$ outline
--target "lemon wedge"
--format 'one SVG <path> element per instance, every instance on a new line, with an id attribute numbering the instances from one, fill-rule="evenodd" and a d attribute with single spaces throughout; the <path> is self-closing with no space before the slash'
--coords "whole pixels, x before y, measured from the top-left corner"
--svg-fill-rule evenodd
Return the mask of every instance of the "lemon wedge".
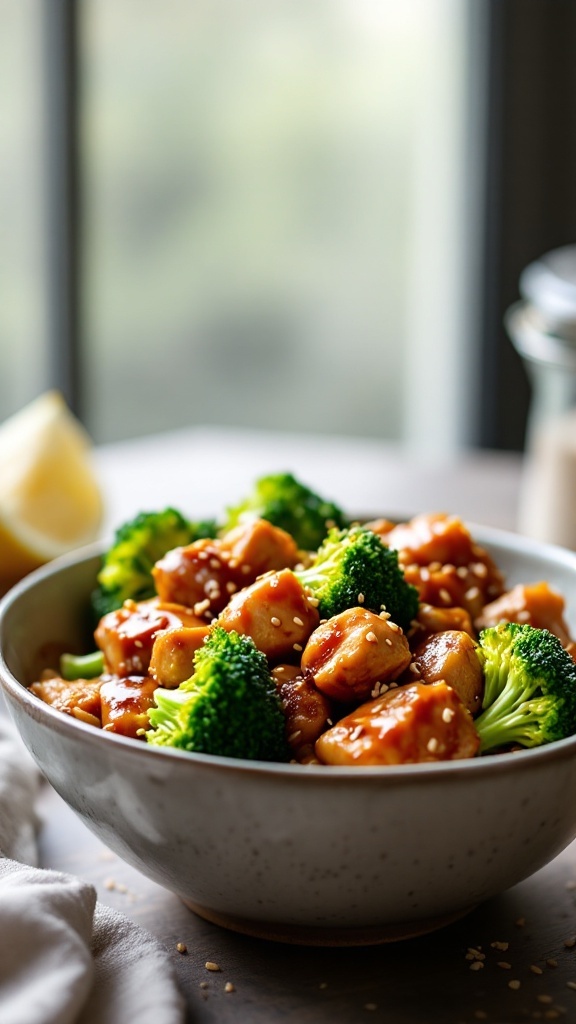
<path id="1" fill-rule="evenodd" d="M 96 538 L 102 520 L 103 505 L 100 487 L 91 462 L 91 440 L 82 426 L 69 409 L 59 391 L 48 391 L 0 425 L 0 592 L 33 569 Z"/>

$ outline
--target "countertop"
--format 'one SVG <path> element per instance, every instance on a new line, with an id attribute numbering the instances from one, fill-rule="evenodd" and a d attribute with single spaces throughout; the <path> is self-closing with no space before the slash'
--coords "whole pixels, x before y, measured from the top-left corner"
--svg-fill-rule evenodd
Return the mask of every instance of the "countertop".
<path id="1" fill-rule="evenodd" d="M 227 932 L 196 917 L 173 896 L 124 863 L 101 844 L 47 785 L 41 803 L 41 865 L 74 873 L 96 885 L 99 900 L 123 911 L 158 937 L 172 953 L 188 1009 L 187 1021 L 199 1024 L 238 1022 L 249 1024 L 344 1024 L 375 1020 L 392 1024 L 469 1024 L 481 1020 L 501 1024 L 532 1020 L 576 1020 L 576 848 L 574 844 L 544 869 L 511 890 L 481 906 L 459 922 L 428 936 L 388 945 L 347 949 L 311 948 L 278 944 Z M 352 512 L 403 517 L 417 511 L 450 511 L 469 521 L 514 530 L 522 467 L 519 456 L 499 453 L 471 453 L 445 459 L 418 458 L 393 446 L 374 441 L 232 431 L 207 427 L 101 447 L 94 454 L 107 501 L 105 534 L 134 512 L 172 504 L 194 517 L 214 514 L 240 497 L 257 474 L 288 469 Z M 471 969 L 475 961 L 466 957 L 471 946 L 485 954 L 481 968 Z M 219 964 L 220 972 L 207 972 L 206 960 Z M 505 950 L 492 944 L 509 943 Z"/>

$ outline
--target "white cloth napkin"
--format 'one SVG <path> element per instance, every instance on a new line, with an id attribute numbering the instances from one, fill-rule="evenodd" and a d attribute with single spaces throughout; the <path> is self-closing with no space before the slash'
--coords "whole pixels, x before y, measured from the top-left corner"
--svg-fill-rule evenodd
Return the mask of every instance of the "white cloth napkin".
<path id="1" fill-rule="evenodd" d="M 184 1021 L 184 1006 L 168 951 L 153 937 L 124 916 L 97 902 L 95 888 L 73 876 L 37 868 L 36 825 L 34 806 L 39 776 L 19 738 L 15 735 L 0 706 L 0 1024 L 176 1024 Z"/>

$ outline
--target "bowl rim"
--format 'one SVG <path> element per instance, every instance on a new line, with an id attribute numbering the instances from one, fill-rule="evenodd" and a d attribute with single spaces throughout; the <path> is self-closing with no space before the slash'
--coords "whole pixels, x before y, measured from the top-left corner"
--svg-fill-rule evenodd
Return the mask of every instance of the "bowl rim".
<path id="1" fill-rule="evenodd" d="M 33 571 L 12 587 L 0 600 L 0 689 L 29 717 L 40 723 L 44 718 L 50 728 L 64 737 L 80 739 L 96 750 L 117 750 L 120 756 L 145 759 L 149 766 L 164 761 L 206 768 L 272 777 L 309 778 L 331 785 L 330 780 L 392 780 L 396 783 L 410 783 L 447 776 L 446 782 L 471 776 L 501 774 L 518 766 L 571 758 L 576 752 L 576 735 L 541 746 L 502 754 L 489 754 L 474 758 L 400 765 L 343 766 L 260 761 L 183 751 L 164 747 L 151 747 L 139 740 L 105 732 L 56 710 L 41 700 L 13 675 L 5 660 L 2 641 L 2 626 L 9 609 L 40 582 L 72 567 L 100 556 L 107 546 L 101 541 L 97 541 L 60 557 Z M 466 520 L 466 526 L 482 546 L 500 548 L 516 554 L 530 554 L 573 570 L 576 577 L 576 553 L 568 549 L 498 528 L 482 525 Z"/>

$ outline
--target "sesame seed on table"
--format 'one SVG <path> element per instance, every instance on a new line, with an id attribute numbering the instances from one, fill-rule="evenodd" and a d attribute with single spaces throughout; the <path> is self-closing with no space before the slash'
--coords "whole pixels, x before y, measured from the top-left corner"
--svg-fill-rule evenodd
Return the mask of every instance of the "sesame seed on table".
<path id="1" fill-rule="evenodd" d="M 481 1020 L 497 1024 L 536 1020 L 576 1021 L 576 843 L 539 872 L 441 931 L 402 942 L 354 948 L 304 947 L 264 941 L 227 931 L 194 915 L 181 901 L 111 853 L 46 783 L 39 802 L 41 866 L 70 872 L 95 884 L 101 902 L 117 908 L 158 937 L 171 953 L 191 1023 L 208 1024 L 248 1021 L 252 1024 L 331 1024 L 335 1021 L 353 1024 L 370 1019 L 389 1024 L 469 1024 Z M 440 460 L 409 456 L 390 443 L 205 427 L 103 446 L 95 450 L 95 459 L 107 500 L 105 535 L 141 509 L 173 505 L 198 518 L 209 517 L 234 502 L 250 481 L 265 472 L 290 470 L 356 515 L 401 518 L 420 511 L 449 511 L 468 521 L 514 530 L 522 464 L 512 453 L 469 453 Z M 369 646 L 378 641 L 375 632 L 364 634 Z"/>

